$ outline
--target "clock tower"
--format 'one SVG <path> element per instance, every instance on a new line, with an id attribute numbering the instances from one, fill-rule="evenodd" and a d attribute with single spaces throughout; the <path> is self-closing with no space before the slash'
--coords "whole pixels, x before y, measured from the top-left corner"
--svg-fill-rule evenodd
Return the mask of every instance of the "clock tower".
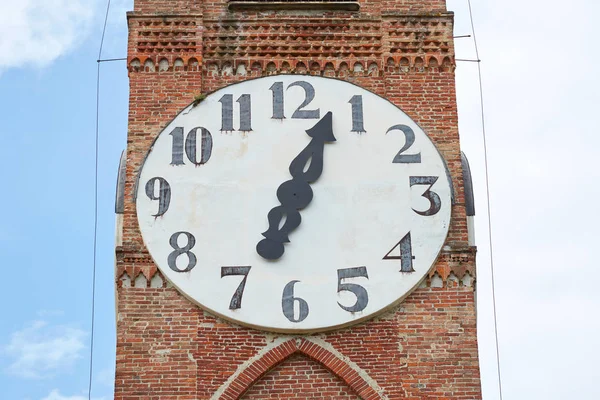
<path id="1" fill-rule="evenodd" d="M 481 399 L 477 346 L 475 298 L 475 249 L 472 237 L 473 200 L 468 163 L 460 151 L 454 77 L 453 15 L 442 0 L 328 1 L 136 0 L 129 16 L 128 66 L 130 85 L 128 143 L 121 163 L 117 196 L 117 349 L 115 399 Z"/>

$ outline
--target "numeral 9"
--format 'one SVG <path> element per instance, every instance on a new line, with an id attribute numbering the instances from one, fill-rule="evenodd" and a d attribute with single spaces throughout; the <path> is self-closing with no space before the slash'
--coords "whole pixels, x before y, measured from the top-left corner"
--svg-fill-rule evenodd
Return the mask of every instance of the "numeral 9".
<path id="1" fill-rule="evenodd" d="M 152 200 L 158 200 L 159 202 L 158 213 L 153 215 L 155 217 L 161 216 L 166 213 L 169 207 L 171 196 L 171 191 L 169 183 L 165 179 L 161 177 L 156 177 L 149 180 L 146 185 L 145 188 L 146 195 Z M 156 182 L 159 182 L 158 196 L 155 195 L 155 190 Z"/>

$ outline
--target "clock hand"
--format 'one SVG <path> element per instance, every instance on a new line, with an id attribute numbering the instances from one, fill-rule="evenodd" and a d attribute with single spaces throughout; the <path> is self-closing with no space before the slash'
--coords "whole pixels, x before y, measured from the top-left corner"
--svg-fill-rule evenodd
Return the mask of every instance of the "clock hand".
<path id="1" fill-rule="evenodd" d="M 256 247 L 257 253 L 266 259 L 273 260 L 280 258 L 285 250 L 283 244 L 290 242 L 288 234 L 299 226 L 301 222 L 301 216 L 298 210 L 305 208 L 312 201 L 313 191 L 309 184 L 317 180 L 322 175 L 324 147 L 325 143 L 336 141 L 332 128 L 332 113 L 328 112 L 314 127 L 305 132 L 313 139 L 294 159 L 290 164 L 289 171 L 293 178 L 281 184 L 277 190 L 277 197 L 281 205 L 273 208 L 268 214 L 269 229 L 262 234 L 265 238 L 258 243 Z M 281 220 L 285 220 L 283 226 L 279 227 Z"/>

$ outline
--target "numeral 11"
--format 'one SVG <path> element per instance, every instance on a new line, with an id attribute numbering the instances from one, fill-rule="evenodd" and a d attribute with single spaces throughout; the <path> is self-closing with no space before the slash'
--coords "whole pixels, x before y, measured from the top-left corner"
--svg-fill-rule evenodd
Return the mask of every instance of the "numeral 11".
<path id="1" fill-rule="evenodd" d="M 240 124 L 239 131 L 252 131 L 251 122 L 251 98 L 250 94 L 243 94 L 235 101 L 239 103 L 240 111 Z M 222 105 L 222 124 L 221 131 L 234 131 L 233 120 L 233 94 L 225 94 L 219 101 Z"/>

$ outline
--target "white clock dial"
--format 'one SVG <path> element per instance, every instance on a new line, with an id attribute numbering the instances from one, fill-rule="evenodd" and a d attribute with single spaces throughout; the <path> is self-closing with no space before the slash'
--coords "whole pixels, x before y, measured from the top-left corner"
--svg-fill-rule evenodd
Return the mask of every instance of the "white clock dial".
<path id="1" fill-rule="evenodd" d="M 144 241 L 159 270 L 186 296 L 208 311 L 243 325 L 280 332 L 312 332 L 336 328 L 362 321 L 398 303 L 419 284 L 433 265 L 446 239 L 451 215 L 452 190 L 444 160 L 422 129 L 394 104 L 355 85 L 343 81 L 312 76 L 278 75 L 237 83 L 210 94 L 198 104 L 187 107 L 159 134 L 140 171 L 136 197 L 137 215 Z"/>

